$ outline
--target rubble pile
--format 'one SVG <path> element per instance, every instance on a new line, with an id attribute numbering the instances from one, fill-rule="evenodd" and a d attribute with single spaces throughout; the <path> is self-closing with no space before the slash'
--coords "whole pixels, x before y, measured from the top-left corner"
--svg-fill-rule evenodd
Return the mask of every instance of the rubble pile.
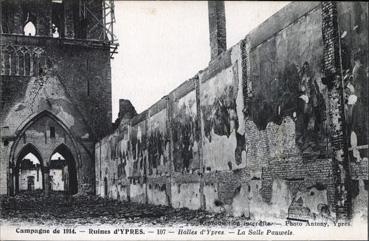
<path id="1" fill-rule="evenodd" d="M 31 193 L 23 192 L 14 197 L 5 196 L 1 197 L 1 205 L 0 222 L 14 223 L 28 223 L 44 225 L 77 225 L 92 224 L 96 225 L 113 224 L 131 224 L 163 226 L 178 225 L 189 225 L 193 226 L 200 225 L 241 225 L 242 221 L 247 221 L 247 218 L 238 218 L 230 217 L 222 213 L 215 214 L 200 210 L 190 210 L 186 208 L 176 209 L 165 206 L 158 206 L 147 204 L 142 204 L 106 199 L 100 197 L 89 195 L 84 196 L 80 195 L 68 196 L 62 193 L 52 192 L 47 197 L 41 192 L 35 191 Z"/>

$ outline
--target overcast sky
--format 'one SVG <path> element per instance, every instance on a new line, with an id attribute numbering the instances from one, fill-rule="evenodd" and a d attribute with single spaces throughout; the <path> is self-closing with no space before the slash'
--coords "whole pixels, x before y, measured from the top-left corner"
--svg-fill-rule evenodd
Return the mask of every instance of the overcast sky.
<path id="1" fill-rule="evenodd" d="M 139 114 L 186 80 L 194 76 L 200 70 L 206 68 L 210 59 L 207 1 L 174 2 L 115 1 L 115 9 L 116 23 L 114 27 L 114 31 L 118 38 L 119 46 L 119 53 L 114 55 L 112 63 L 112 86 L 113 122 L 116 118 L 119 110 L 119 99 L 129 99 Z M 244 38 L 246 34 L 287 4 L 289 2 L 225 2 L 227 38 L 227 48 L 231 47 Z"/>

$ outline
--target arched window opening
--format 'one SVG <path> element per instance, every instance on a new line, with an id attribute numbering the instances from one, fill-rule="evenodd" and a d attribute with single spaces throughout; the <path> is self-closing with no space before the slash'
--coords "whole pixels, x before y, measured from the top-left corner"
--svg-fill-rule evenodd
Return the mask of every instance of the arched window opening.
<path id="1" fill-rule="evenodd" d="M 4 74 L 9 75 L 13 75 L 11 74 L 16 72 L 14 70 L 15 68 L 15 51 L 13 47 L 11 46 L 6 46 L 3 50 L 3 57 L 2 61 L 3 69 Z"/>
<path id="2" fill-rule="evenodd" d="M 11 66 L 9 61 L 10 59 L 10 54 L 8 52 L 4 52 L 3 54 L 2 69 L 2 74 L 9 75 L 10 75 L 10 66 Z"/>
<path id="3" fill-rule="evenodd" d="M 49 169 L 50 169 L 49 175 L 50 179 L 51 190 L 54 191 L 65 191 L 65 184 L 63 172 L 67 165 L 66 161 L 63 155 L 61 155 L 58 151 L 51 156 L 50 161 Z"/>
<path id="4" fill-rule="evenodd" d="M 34 23 L 36 23 L 36 17 L 32 14 L 29 12 L 26 13 L 26 18 L 24 28 L 23 26 L 24 35 L 29 36 L 35 36 L 36 34 L 36 28 Z"/>
<path id="5" fill-rule="evenodd" d="M 75 160 L 71 151 L 65 144 L 60 144 L 54 151 L 50 158 L 50 182 L 51 190 L 56 191 L 63 191 L 70 194 L 76 194 L 78 191 L 77 172 Z"/>
<path id="6" fill-rule="evenodd" d="M 24 33 L 24 35 L 29 36 L 35 36 L 36 34 L 36 28 L 34 24 L 32 24 L 34 23 L 30 21 L 26 23 L 23 29 Z"/>
<path id="7" fill-rule="evenodd" d="M 24 76 L 25 72 L 24 71 L 24 64 L 25 60 L 24 58 L 24 54 L 23 52 L 19 50 L 17 53 L 18 57 L 18 75 L 23 76 Z"/>
<path id="8" fill-rule="evenodd" d="M 36 55 L 38 54 L 32 53 L 31 58 L 31 68 L 29 69 L 31 69 L 30 73 L 31 71 L 31 76 L 38 76 L 39 64 L 39 57 Z"/>
<path id="9" fill-rule="evenodd" d="M 19 62 L 19 67 L 18 65 L 19 71 L 19 75 L 24 76 L 26 76 L 26 60 L 25 56 L 29 51 L 27 48 L 23 47 L 22 47 L 18 50 Z"/>
<path id="10" fill-rule="evenodd" d="M 1 33 L 11 33 L 9 23 L 11 19 L 11 10 L 10 12 L 11 7 L 9 2 L 7 1 L 1 1 L 1 11 L 2 9 L 1 16 Z"/>
<path id="11" fill-rule="evenodd" d="M 18 66 L 18 58 L 17 54 L 14 49 L 10 54 L 10 66 L 9 75 L 17 75 L 18 71 L 19 73 Z"/>
<path id="12" fill-rule="evenodd" d="M 42 164 L 41 158 L 37 150 L 35 150 L 33 146 L 26 145 L 21 152 L 19 156 L 15 170 L 16 188 L 17 192 L 22 191 L 32 191 L 39 190 L 43 189 Z"/>
<path id="13" fill-rule="evenodd" d="M 63 1 L 57 1 L 53 0 L 52 3 L 52 36 L 55 38 L 64 37 L 64 8 Z"/>
<path id="14" fill-rule="evenodd" d="M 29 76 L 31 73 L 31 57 L 29 53 L 26 53 L 24 57 L 24 74 L 25 76 Z"/>

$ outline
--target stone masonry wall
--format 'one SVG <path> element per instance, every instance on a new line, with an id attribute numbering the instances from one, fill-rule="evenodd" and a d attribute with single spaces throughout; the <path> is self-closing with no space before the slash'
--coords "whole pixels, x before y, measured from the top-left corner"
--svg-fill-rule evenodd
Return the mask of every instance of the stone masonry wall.
<path id="1" fill-rule="evenodd" d="M 327 78 L 327 67 L 324 63 L 330 39 L 324 38 L 326 21 L 321 2 L 296 2 L 290 4 L 268 19 L 237 44 L 210 62 L 209 66 L 171 92 L 147 110 L 128 121 L 123 121 L 115 133 L 102 139 L 95 145 L 96 169 L 96 191 L 98 195 L 145 203 L 172 206 L 176 208 L 204 209 L 214 212 L 225 212 L 232 215 L 256 218 L 266 217 L 308 219 L 327 217 L 336 218 L 337 204 L 337 181 L 341 174 L 336 169 L 336 149 L 332 148 L 333 135 L 331 103 L 331 91 Z M 367 159 L 363 153 L 368 140 L 363 139 L 360 149 L 351 145 L 350 150 L 362 161 L 350 163 L 352 171 L 350 175 L 357 190 L 354 213 L 363 207 L 363 196 L 367 195 Z M 360 11 L 361 19 L 367 15 L 367 6 Z"/>
<path id="2" fill-rule="evenodd" d="M 92 46 L 93 42 L 85 42 L 36 36 L 24 36 L 1 34 L 1 55 L 0 77 L 1 81 L 1 97 L 0 101 L 1 111 L 0 121 L 1 129 L 1 166 L 0 177 L 1 187 L 0 194 L 9 193 L 13 174 L 10 165 L 16 166 L 17 156 L 23 144 L 23 137 L 28 135 L 27 131 L 32 123 L 37 123 L 39 116 L 48 116 L 57 121 L 49 125 L 46 121 L 43 128 L 38 130 L 39 134 L 45 135 L 41 141 L 37 142 L 35 138 L 28 136 L 28 142 L 36 141 L 39 149 L 48 148 L 43 157 L 45 166 L 57 145 L 45 140 L 46 136 L 49 137 L 50 127 L 63 128 L 64 142 L 73 154 L 78 172 L 78 190 L 82 192 L 95 192 L 94 181 L 95 173 L 94 162 L 95 140 L 99 139 L 111 132 L 111 90 L 110 67 L 110 52 L 108 47 Z M 68 142 L 68 138 L 73 140 Z"/>

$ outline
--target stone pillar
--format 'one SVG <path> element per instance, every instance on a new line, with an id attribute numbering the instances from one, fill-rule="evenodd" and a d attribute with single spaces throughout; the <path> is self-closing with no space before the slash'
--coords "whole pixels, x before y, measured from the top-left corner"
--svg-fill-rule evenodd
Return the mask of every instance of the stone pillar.
<path id="1" fill-rule="evenodd" d="M 200 97 L 200 80 L 198 74 L 195 79 L 196 102 L 197 120 L 196 118 L 197 124 L 196 132 L 198 136 L 198 156 L 200 164 L 200 185 L 199 189 L 200 195 L 200 206 L 202 210 L 206 210 L 206 203 L 204 191 L 205 183 L 205 177 L 204 179 L 205 170 L 203 156 L 203 138 L 201 130 L 201 118 Z"/>
<path id="2" fill-rule="evenodd" d="M 10 166 L 9 171 L 9 192 L 10 196 L 15 196 L 15 175 L 13 166 Z"/>
<path id="3" fill-rule="evenodd" d="M 211 57 L 211 61 L 215 59 L 216 57 L 227 49 L 226 38 L 226 26 L 224 1 L 208 1 L 209 28 L 210 39 Z"/>
<path id="4" fill-rule="evenodd" d="M 168 96 L 166 98 L 166 102 L 167 118 L 166 125 L 167 139 L 166 139 L 169 143 L 169 151 L 168 155 L 169 167 L 169 171 L 166 175 L 166 195 L 168 199 L 168 206 L 172 207 L 172 177 L 174 172 L 173 157 L 173 137 L 171 127 L 171 125 L 173 117 L 173 99 Z"/>
<path id="5" fill-rule="evenodd" d="M 49 170 L 49 166 L 47 166 L 49 165 L 45 166 L 43 171 L 44 183 L 44 192 L 45 196 L 49 196 L 50 185 Z"/>
<path id="6" fill-rule="evenodd" d="M 332 151 L 332 155 L 334 170 L 333 169 L 335 184 L 335 205 L 336 219 L 340 220 L 351 218 L 352 207 L 351 202 L 351 178 L 348 154 L 347 137 L 346 125 L 344 111 L 344 101 L 342 73 L 340 50 L 340 33 L 337 18 L 337 9 L 336 2 L 322 2 L 322 27 L 323 43 L 324 47 L 323 51 L 324 63 L 323 67 L 325 76 L 323 82 L 328 86 L 329 110 L 330 136 Z"/>

